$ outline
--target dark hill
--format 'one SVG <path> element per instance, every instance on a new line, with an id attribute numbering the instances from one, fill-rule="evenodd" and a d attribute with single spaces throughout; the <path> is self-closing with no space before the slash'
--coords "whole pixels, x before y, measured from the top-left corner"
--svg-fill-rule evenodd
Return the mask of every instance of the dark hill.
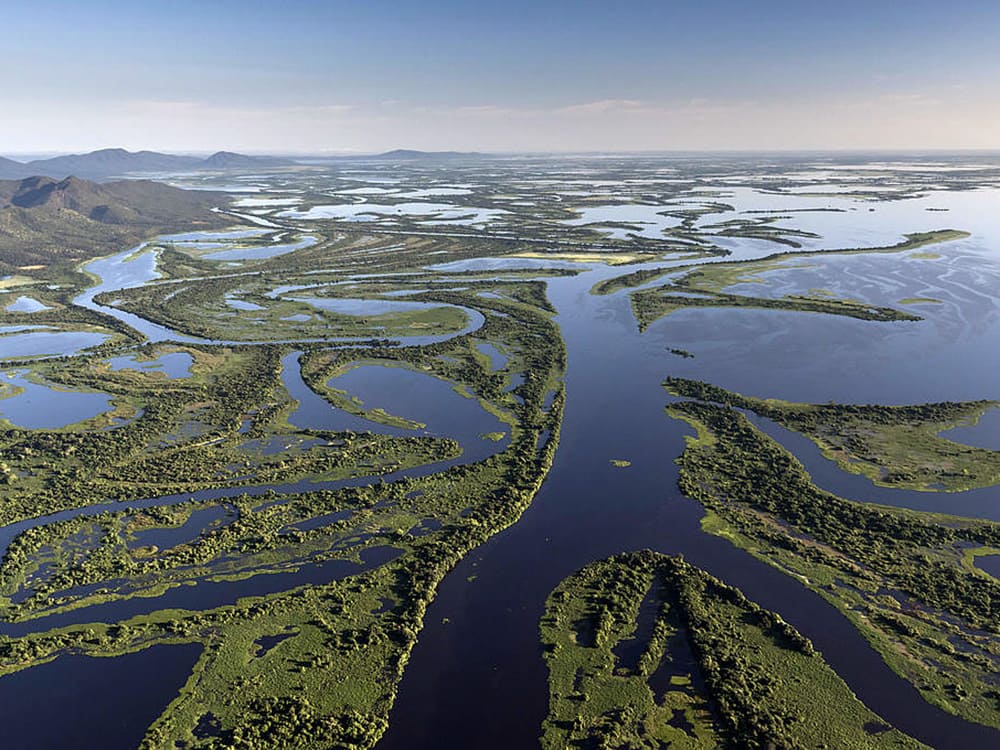
<path id="1" fill-rule="evenodd" d="M 62 156 L 22 163 L 8 159 L 0 159 L 0 179 L 19 179 L 32 175 L 44 175 L 57 179 L 75 175 L 91 179 L 102 179 L 140 173 L 163 173 L 209 169 L 253 169 L 262 167 L 293 166 L 295 161 L 264 156 L 251 156 L 228 152 L 219 152 L 207 158 L 166 154 L 149 151 L 130 152 L 121 148 L 100 150 L 89 153 Z"/>
<path id="2" fill-rule="evenodd" d="M 205 191 L 187 191 L 146 180 L 128 180 L 101 184 L 73 177 L 60 180 L 38 176 L 16 181 L 0 181 L 0 273 L 20 266 L 45 265 L 57 260 L 76 260 L 102 255 L 159 233 L 230 225 L 233 220 L 210 210 L 228 202 L 229 195 Z"/>
<path id="3" fill-rule="evenodd" d="M 255 168 L 263 166 L 294 166 L 296 162 L 275 157 L 261 156 L 251 156 L 225 151 L 220 151 L 200 162 L 199 168 L 222 169 L 234 169 Z"/>
<path id="4" fill-rule="evenodd" d="M 149 151 L 131 152 L 121 149 L 105 149 L 85 154 L 63 156 L 29 162 L 26 166 L 35 174 L 47 175 L 58 178 L 73 174 L 89 177 L 105 177 L 134 172 L 157 172 L 196 169 L 203 160 L 196 157 L 163 154 Z"/>
<path id="5" fill-rule="evenodd" d="M 478 158 L 484 155 L 477 152 L 433 151 L 432 152 L 407 149 L 397 149 L 368 157 L 368 159 L 387 160 L 439 160 L 469 158 Z"/>
<path id="6" fill-rule="evenodd" d="M 32 173 L 25 164 L 6 158 L 0 156 L 0 179 L 20 179 L 28 176 Z"/>

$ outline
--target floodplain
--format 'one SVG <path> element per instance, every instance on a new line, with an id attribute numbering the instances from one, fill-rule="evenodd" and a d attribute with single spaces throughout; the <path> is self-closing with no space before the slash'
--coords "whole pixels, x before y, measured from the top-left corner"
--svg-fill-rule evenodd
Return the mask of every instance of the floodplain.
<path id="1" fill-rule="evenodd" d="M 371 747 L 991 747 L 1000 742 L 1000 570 L 1000 396 L 994 380 L 1000 360 L 999 166 L 951 156 L 940 161 L 653 156 L 468 158 L 443 161 L 353 160 L 159 178 L 218 197 L 212 224 L 94 243 L 90 256 L 19 265 L 0 279 L 0 711 L 24 747 L 32 730 L 16 720 L 44 698 L 51 679 L 81 683 L 107 666 L 145 724 L 108 724 L 107 748 Z M 56 747 L 78 736 L 48 728 Z M 821 694 L 819 725 L 805 719 Z"/>

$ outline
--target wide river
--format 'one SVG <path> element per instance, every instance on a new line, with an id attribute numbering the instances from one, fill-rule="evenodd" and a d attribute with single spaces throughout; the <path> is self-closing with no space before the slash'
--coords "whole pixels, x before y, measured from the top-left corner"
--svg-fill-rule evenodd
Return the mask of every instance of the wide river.
<path id="1" fill-rule="evenodd" d="M 918 324 L 878 324 L 840 318 L 769 311 L 694 310 L 675 313 L 639 334 L 625 293 L 596 297 L 588 292 L 596 282 L 624 271 L 594 264 L 578 276 L 547 280 L 568 351 L 567 398 L 561 441 L 549 478 L 519 522 L 475 551 L 443 582 L 407 669 L 382 748 L 533 748 L 547 709 L 547 676 L 537 630 L 546 597 L 559 582 L 591 561 L 625 551 L 649 548 L 686 557 L 780 614 L 813 641 L 831 665 L 870 708 L 903 731 L 936 748 L 1000 748 L 1000 732 L 960 720 L 926 703 L 912 686 L 895 675 L 846 619 L 798 582 L 699 527 L 702 507 L 678 493 L 675 459 L 682 452 L 688 427 L 663 413 L 669 398 L 660 384 L 668 374 L 699 378 L 750 394 L 808 400 L 887 401 L 893 378 L 907 377 L 899 401 L 995 397 L 976 367 L 950 378 L 945 389 L 928 363 L 960 355 L 963 347 L 989 348 L 986 359 L 1000 357 L 1000 327 L 988 324 L 961 338 L 948 334 L 958 307 L 943 307 L 939 318 Z M 160 647 L 145 657 L 103 660 L 64 656 L 48 666 L 0 679 L 0 726 L 22 726 L 27 739 L 33 730 L 18 719 L 48 700 L 52 679 L 80 684 L 112 665 L 128 694 L 145 693 L 149 700 L 136 713 L 149 723 L 183 683 L 183 669 L 165 669 L 165 663 L 189 665 L 196 654 L 189 649 Z M 351 416 L 333 409 L 302 384 L 295 354 L 285 357 L 286 387 L 303 404 L 292 422 L 328 429 L 351 425 Z M 105 280 L 77 302 L 92 307 L 94 293 L 155 280 L 155 267 L 146 255 L 122 254 L 93 267 Z M 951 502 L 966 515 L 996 517 L 1000 492 L 982 489 L 975 494 L 901 493 L 899 505 L 922 502 L 927 509 L 948 510 Z M 467 418 L 441 425 L 441 434 L 456 432 L 468 452 L 461 460 L 478 460 L 494 450 L 474 437 L 488 429 L 471 410 Z M 853 499 L 885 501 L 886 493 L 835 470 L 823 472 L 822 485 Z M 431 431 L 435 414 L 451 410 L 455 393 L 440 384 L 413 382 Z M 120 728 L 112 721 L 102 733 L 102 748 L 133 748 L 139 735 L 133 722 Z M 180 335 L 123 313 L 118 317 L 156 340 L 185 340 Z M 51 747 L 70 746 L 74 737 L 68 725 L 63 734 L 50 726 Z M 136 506 L 180 502 L 186 495 L 136 501 Z M 406 404 L 381 403 L 373 393 L 371 402 L 407 417 Z M 872 338 L 882 347 L 875 365 L 866 364 Z M 0 529 L 2 544 L 30 524 Z M 697 357 L 683 360 L 669 351 L 673 346 L 693 350 Z M 233 488 L 194 496 L 224 498 L 245 490 Z M 982 300 L 969 299 L 961 309 L 971 317 Z M 273 488 L 290 492 L 320 486 L 304 484 Z M 791 440 L 785 443 L 797 453 L 808 454 L 808 448 Z M 859 262 L 891 265 L 894 255 Z M 823 465 L 814 455 L 803 455 L 812 470 Z M 617 469 L 609 460 L 626 458 L 632 466 Z M 950 276 L 976 271 L 957 264 Z M 410 472 L 438 471 L 451 462 Z M 482 320 L 470 315 L 470 330 Z"/>
<path id="2" fill-rule="evenodd" d="M 587 294 L 593 283 L 619 272 L 599 267 L 578 277 L 549 280 L 549 291 L 568 350 L 567 395 L 560 448 L 544 487 L 518 523 L 485 543 L 445 579 L 411 658 L 381 748 L 391 750 L 470 747 L 501 750 L 536 746 L 548 701 L 547 673 L 539 641 L 539 623 L 547 596 L 560 581 L 593 560 L 626 551 L 647 548 L 683 557 L 735 586 L 760 605 L 775 610 L 810 639 L 864 703 L 898 728 L 936 748 L 1000 748 L 999 731 L 966 722 L 928 704 L 911 685 L 897 676 L 848 621 L 827 602 L 790 577 L 700 529 L 701 507 L 678 492 L 676 459 L 691 429 L 663 413 L 669 398 L 660 384 L 668 373 L 700 378 L 757 394 L 757 377 L 768 364 L 769 350 L 758 354 L 765 361 L 741 370 L 739 353 L 746 351 L 745 326 L 760 328 L 758 342 L 763 342 L 775 316 L 765 311 L 736 314 L 749 321 L 726 332 L 726 311 L 712 311 L 707 339 L 731 339 L 732 348 L 704 358 L 682 359 L 668 352 L 686 326 L 682 313 L 638 334 L 626 294 L 601 297 Z M 861 402 L 869 391 L 859 377 L 847 385 L 818 382 L 811 394 L 824 401 L 826 387 L 851 388 Z M 925 498 L 932 509 L 943 510 L 960 495 L 907 492 Z M 857 490 L 857 477 L 837 471 L 845 481 L 842 488 L 825 476 L 828 490 Z M 782 319 L 823 323 L 820 316 L 784 313 Z M 995 509 L 1000 490 L 978 491 Z M 633 462 L 629 468 L 616 468 L 609 461 L 618 457 Z M 836 321 L 852 331 L 872 323 Z M 804 325 L 798 348 L 813 345 Z"/>

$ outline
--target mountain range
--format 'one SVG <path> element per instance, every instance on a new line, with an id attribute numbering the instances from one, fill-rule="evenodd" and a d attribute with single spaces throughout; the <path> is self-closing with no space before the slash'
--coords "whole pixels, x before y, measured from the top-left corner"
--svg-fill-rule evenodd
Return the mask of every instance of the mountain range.
<path id="1" fill-rule="evenodd" d="M 296 162 L 292 160 L 266 156 L 252 156 L 223 151 L 218 152 L 206 158 L 193 156 L 174 155 L 148 151 L 131 152 L 118 148 L 100 150 L 85 154 L 68 155 L 22 162 L 0 157 L 0 179 L 20 179 L 36 176 L 45 176 L 57 179 L 62 179 L 72 175 L 91 179 L 102 179 L 136 173 L 194 171 L 224 169 L 252 169 L 264 167 L 294 166 Z"/>
<path id="2" fill-rule="evenodd" d="M 397 149 L 371 156 L 346 157 L 370 160 L 387 160 L 410 161 L 435 160 L 446 160 L 470 158 L 483 158 L 484 154 L 477 152 L 439 151 L 424 151 L 408 149 Z"/>
<path id="3" fill-rule="evenodd" d="M 189 191 L 146 180 L 128 180 L 100 183 L 72 177 L 61 180 L 37 176 L 21 180 L 0 181 L 0 273 L 27 266 L 44 265 L 60 260 L 73 261 L 110 252 L 159 233 L 224 227 L 233 223 L 232 217 L 212 211 L 214 207 L 224 206 L 230 198 L 228 194 L 205 191 Z"/>
<path id="4" fill-rule="evenodd" d="M 0 180 L 22 179 L 34 176 L 45 176 L 60 180 L 69 176 L 101 180 L 143 173 L 172 173 L 190 171 L 230 170 L 296 166 L 303 162 L 289 158 L 247 155 L 226 151 L 220 151 L 208 157 L 169 154 L 150 151 L 131 152 L 120 148 L 100 150 L 85 154 L 66 155 L 24 162 L 0 157 Z M 486 154 L 475 152 L 437 151 L 423 151 L 408 149 L 396 149 L 378 154 L 333 156 L 320 159 L 304 159 L 304 163 L 322 163 L 346 161 L 393 161 L 408 162 L 484 158 Z"/>

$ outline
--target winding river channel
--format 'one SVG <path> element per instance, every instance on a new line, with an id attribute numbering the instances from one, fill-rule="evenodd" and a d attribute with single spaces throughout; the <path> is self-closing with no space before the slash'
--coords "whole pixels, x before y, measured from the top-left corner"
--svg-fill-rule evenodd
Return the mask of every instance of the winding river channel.
<path id="1" fill-rule="evenodd" d="M 620 552 L 648 548 L 683 557 L 738 588 L 763 607 L 773 609 L 810 639 L 863 702 L 897 728 L 936 748 L 991 748 L 1000 746 L 1000 731 L 966 722 L 927 703 L 914 687 L 894 673 L 854 627 L 827 602 L 795 580 L 721 539 L 701 532 L 702 508 L 677 491 L 677 468 L 672 459 L 681 454 L 689 428 L 664 414 L 669 398 L 660 383 L 678 368 L 678 359 L 666 350 L 676 344 L 667 320 L 638 335 L 627 295 L 594 296 L 587 293 L 594 283 L 620 272 L 598 267 L 577 277 L 549 280 L 549 291 L 568 350 L 567 395 L 560 447 L 544 487 L 518 523 L 490 540 L 465 560 L 444 580 L 406 670 L 387 734 L 378 747 L 388 750 L 459 747 L 503 750 L 536 746 L 548 705 L 547 675 L 537 632 L 547 595 L 564 579 L 588 563 Z M 930 509 L 943 510 L 963 494 L 905 493 L 924 497 Z M 713 380 L 715 363 L 693 366 L 686 359 L 685 376 Z M 827 490 L 840 491 L 858 477 L 837 471 L 845 485 L 830 476 Z M 986 505 L 997 508 L 1000 490 L 979 490 Z M 609 462 L 617 457 L 633 463 L 620 469 Z M 785 443 L 796 452 L 804 445 Z"/>
<path id="2" fill-rule="evenodd" d="M 723 540 L 700 531 L 701 506 L 678 493 L 675 462 L 691 429 L 663 412 L 670 398 L 660 384 L 670 374 L 699 378 L 748 393 L 767 395 L 763 372 L 784 374 L 781 361 L 755 362 L 769 335 L 791 337 L 799 348 L 783 343 L 781 357 L 817 355 L 790 380 L 790 398 L 820 401 L 851 391 L 857 400 L 878 399 L 882 384 L 864 385 L 864 372 L 847 382 L 809 381 L 823 360 L 810 345 L 818 327 L 834 327 L 842 343 L 860 338 L 867 323 L 764 311 L 686 311 L 656 323 L 644 335 L 638 332 L 626 292 L 601 297 L 588 293 L 594 284 L 623 271 L 595 264 L 577 276 L 546 280 L 568 351 L 567 399 L 559 449 L 547 481 L 520 521 L 473 552 L 443 582 L 406 671 L 386 736 L 378 747 L 393 750 L 456 747 L 506 750 L 536 746 L 548 699 L 547 677 L 537 630 L 546 597 L 560 581 L 596 559 L 643 548 L 681 555 L 738 588 L 758 604 L 777 611 L 812 641 L 835 670 L 871 709 L 906 733 L 936 748 L 1000 748 L 999 731 L 966 722 L 926 703 L 914 688 L 895 674 L 847 620 L 821 598 L 796 581 Z M 367 378 L 372 406 L 427 423 L 426 433 L 454 437 L 464 447 L 462 457 L 374 478 L 209 490 L 72 510 L 0 528 L 0 551 L 24 529 L 58 520 L 116 509 L 251 495 L 337 488 L 438 472 L 455 463 L 481 460 L 506 446 L 480 437 L 505 427 L 473 401 L 460 397 L 444 381 L 400 381 L 425 376 L 401 369 L 379 388 L 377 378 Z M 140 655 L 103 660 L 67 655 L 48 665 L 0 679 L 0 722 L 14 721 L 48 700 L 52 680 L 79 681 L 121 670 L 115 694 L 144 692 L 149 700 L 134 711 L 147 725 L 170 700 L 197 656 L 194 647 L 157 647 Z M 865 479 L 841 472 L 802 437 L 757 420 L 766 430 L 799 456 L 821 486 L 849 498 L 1000 520 L 1000 491 L 994 488 L 967 493 L 910 493 L 875 487 Z M 155 281 L 155 253 L 141 248 L 88 264 L 87 270 L 101 280 L 75 302 L 113 315 L 155 341 L 246 344 L 195 339 L 94 301 L 95 295 Z M 290 421 L 303 429 L 363 429 L 390 434 L 415 434 L 369 422 L 335 408 L 307 387 L 298 371 L 298 351 L 284 358 L 284 386 L 301 405 Z M 131 748 L 139 741 L 135 721 L 118 732 L 114 720 L 101 729 L 104 748 Z M 336 576 L 357 568 L 316 571 L 306 565 L 281 586 L 308 582 L 317 575 Z M 59 624 L 98 621 L 97 612 L 71 611 Z M 271 576 L 263 575 L 257 589 L 248 584 L 224 597 L 264 592 Z M 178 599 L 178 605 L 204 608 L 218 605 L 208 590 L 197 602 Z M 467 334 L 482 325 L 482 314 L 469 309 L 469 326 L 455 335 Z M 695 349 L 697 357 L 682 360 L 669 351 L 676 346 Z M 0 626 L 0 633 L 19 635 L 30 623 Z M 49 746 L 72 745 L 70 728 Z M 703 346 L 684 338 L 697 323 Z M 410 337 L 400 344 L 418 346 L 437 337 Z M 363 562 L 376 564 L 392 555 L 383 550 Z M 365 387 L 364 372 L 354 370 L 358 388 Z M 619 469 L 610 460 L 625 459 L 632 465 Z M 95 714 L 108 719 L 122 706 Z M 776 318 L 790 326 L 773 333 Z"/>

